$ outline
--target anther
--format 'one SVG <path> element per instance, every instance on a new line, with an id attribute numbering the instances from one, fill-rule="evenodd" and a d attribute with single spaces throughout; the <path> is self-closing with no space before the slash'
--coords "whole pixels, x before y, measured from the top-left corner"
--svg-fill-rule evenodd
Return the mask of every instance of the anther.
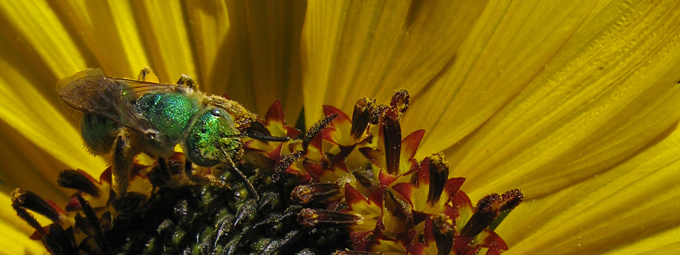
<path id="1" fill-rule="evenodd" d="M 435 203 L 439 200 L 448 180 L 449 170 L 448 163 L 441 152 L 433 155 L 426 158 L 428 169 L 424 169 L 420 171 L 429 171 L 429 186 L 428 197 L 427 201 L 431 203 Z"/>
<path id="2" fill-rule="evenodd" d="M 309 144 L 317 134 L 318 134 L 328 125 L 339 115 L 337 114 L 331 114 L 318 121 L 308 130 L 304 136 L 303 141 L 303 147 L 306 151 L 306 149 Z"/>
<path id="3" fill-rule="evenodd" d="M 295 188 L 292 193 L 291 198 L 294 202 L 302 204 L 308 204 L 314 202 L 324 202 L 336 200 L 340 199 L 343 195 L 341 191 L 341 187 L 335 183 L 311 183 L 313 184 L 299 185 Z"/>
<path id="4" fill-rule="evenodd" d="M 346 226 L 344 227 L 355 225 L 361 220 L 361 217 L 354 214 L 330 210 L 315 209 L 305 208 L 299 213 L 298 218 L 298 222 L 303 226 L 307 227 L 328 226 L 337 227 Z"/>
<path id="5" fill-rule="evenodd" d="M 35 212 L 44 216 L 48 218 L 57 224 L 61 224 L 60 214 L 57 210 L 46 201 L 40 197 L 36 194 L 30 191 L 24 191 L 20 189 L 15 189 L 11 194 L 12 200 L 12 204 Z"/>
<path id="6" fill-rule="evenodd" d="M 356 102 L 354 109 L 352 117 L 352 121 L 351 134 L 355 139 L 359 139 L 363 134 L 368 126 L 371 118 L 371 114 L 373 107 L 375 103 L 375 99 L 364 98 Z"/>
<path id="7" fill-rule="evenodd" d="M 399 112 L 400 116 L 409 108 L 410 104 L 410 97 L 409 92 L 403 89 L 401 89 L 396 91 L 395 92 L 390 103 L 390 107 L 396 111 Z"/>
<path id="8" fill-rule="evenodd" d="M 78 170 L 72 170 L 68 169 L 60 172 L 57 181 L 59 186 L 78 190 L 97 198 L 100 196 L 99 191 L 96 186 L 93 179 L 89 176 Z"/>

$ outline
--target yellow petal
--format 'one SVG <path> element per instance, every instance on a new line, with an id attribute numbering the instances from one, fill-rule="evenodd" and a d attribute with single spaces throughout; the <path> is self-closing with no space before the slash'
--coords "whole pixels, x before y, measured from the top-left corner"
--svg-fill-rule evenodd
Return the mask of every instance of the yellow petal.
<path id="1" fill-rule="evenodd" d="M 414 96 L 412 110 L 423 114 L 406 114 L 404 122 L 408 130 L 419 127 L 428 129 L 422 151 L 441 151 L 454 144 L 477 128 L 531 82 L 535 77 L 564 45 L 588 16 L 596 2 L 592 1 L 566 1 L 497 1 L 489 4 L 480 17 L 449 69 L 443 70 L 440 78 L 432 83 L 423 94 Z"/>
<path id="2" fill-rule="evenodd" d="M 158 76 L 162 82 L 174 82 L 179 78 L 181 74 L 186 74 L 192 76 L 197 80 L 202 80 L 196 66 L 193 43 L 188 30 L 188 20 L 184 18 L 185 13 L 184 6 L 180 1 L 132 1 L 132 7 L 133 12 L 132 19 L 136 21 L 138 28 L 141 32 L 146 54 L 150 56 L 150 66 Z"/>
<path id="3" fill-rule="evenodd" d="M 3 130 L 0 139 L 0 149 L 2 152 L 2 159 L 4 163 L 3 171 L 0 171 L 0 191 L 5 194 L 9 194 L 14 188 L 20 188 L 32 191 L 42 195 L 46 198 L 53 201 L 61 203 L 65 203 L 70 195 L 71 191 L 58 187 L 56 181 L 60 171 L 71 167 L 46 151 L 26 138 L 17 131 L 3 123 L 0 126 Z M 94 169 L 87 172 L 98 174 L 103 168 L 101 169 Z"/>
<path id="4" fill-rule="evenodd" d="M 59 104 L 51 104 L 57 99 L 47 100 L 39 86 L 30 86 L 46 78 L 39 75 L 28 72 L 29 68 L 24 65 L 9 65 L 5 62 L 0 62 L 3 74 L 0 78 L 0 118 L 3 123 L 0 130 L 2 138 L 2 153 L 0 153 L 0 160 L 6 164 L 2 176 L 10 187 L 19 187 L 36 191 L 47 191 L 51 194 L 55 195 L 63 192 L 56 191 L 56 174 L 65 167 L 76 168 L 81 168 L 96 176 L 105 168 L 103 160 L 90 155 L 84 148 L 78 129 L 74 128 L 67 116 L 63 116 L 57 108 Z M 44 82 L 55 84 L 57 80 L 50 80 L 48 76 Z M 56 98 L 56 92 L 51 96 Z M 24 67 L 21 71 L 16 69 Z"/>
<path id="5" fill-rule="evenodd" d="M 448 152 L 453 172 L 466 177 L 466 186 L 472 197 L 479 197 L 490 191 L 501 191 L 519 187 L 530 197 L 538 197 L 583 180 L 601 172 L 608 167 L 629 156 L 675 122 L 680 116 L 680 87 L 677 83 L 680 75 L 680 13 L 677 1 L 656 2 L 652 3 L 636 1 L 635 4 L 616 2 L 596 13 L 591 13 L 596 16 L 580 26 L 522 90 L 479 128 Z M 448 129 L 454 121 L 446 119 L 437 125 Z"/>
<path id="6" fill-rule="evenodd" d="M 680 218 L 674 214 L 680 207 L 680 172 L 676 171 L 680 168 L 680 129 L 677 124 L 640 151 L 637 155 L 578 185 L 560 191 L 548 197 L 528 201 L 516 208 L 498 229 L 499 234 L 510 244 L 511 248 L 506 254 L 537 254 L 541 253 L 560 254 L 638 254 L 646 252 L 657 254 L 676 254 L 680 249 L 677 244 L 680 227 Z"/>
<path id="7" fill-rule="evenodd" d="M 35 1 L 1 1 L 0 6 L 0 33 L 3 37 L 1 41 L 5 44 L 0 52 L 5 55 L 1 59 L 12 61 L 11 54 L 19 60 L 32 66 L 33 75 L 49 75 L 58 77 L 68 75 L 87 66 L 87 61 L 80 51 L 78 44 L 62 23 L 60 18 L 47 3 Z M 39 84 L 53 88 L 54 84 Z"/>
<path id="8" fill-rule="evenodd" d="M 282 99 L 284 114 L 290 124 L 294 122 L 302 107 L 300 84 L 301 77 L 299 53 L 300 49 L 299 43 L 305 5 L 303 1 L 266 1 L 262 2 L 248 1 L 227 1 L 231 26 L 227 40 L 220 55 L 220 61 L 229 62 L 223 69 L 216 70 L 210 82 L 221 86 L 215 92 L 227 94 L 233 99 L 244 103 L 246 107 L 260 114 L 265 114 L 270 105 L 278 98 Z"/>
<path id="9" fill-rule="evenodd" d="M 133 77 L 145 66 L 150 65 L 142 41 L 140 28 L 136 21 L 129 2 L 111 1 L 65 1 L 50 5 L 71 36 L 83 55 L 87 59 L 88 67 L 101 67 L 109 76 L 118 77 Z M 74 72 L 65 74 L 70 75 Z"/>
<path id="10" fill-rule="evenodd" d="M 30 239 L 27 234 L 14 230 L 11 225 L 4 221 L 0 221 L 0 254 L 24 254 L 28 255 L 33 254 L 49 254 L 44 247 L 40 241 Z"/>
<path id="11" fill-rule="evenodd" d="M 375 97 L 383 104 L 397 88 L 405 88 L 415 94 L 436 77 L 440 70 L 450 63 L 484 7 L 486 1 L 309 1 L 302 42 L 303 84 L 306 122 L 308 127 L 321 116 L 321 104 L 327 104 L 335 106 L 346 112 L 351 112 L 354 103 L 359 99 L 365 97 Z"/>
<path id="12" fill-rule="evenodd" d="M 223 81 L 228 75 L 228 69 L 224 65 L 229 62 L 224 59 L 220 56 L 220 51 L 224 50 L 226 39 L 230 25 L 226 2 L 222 1 L 185 1 L 191 32 L 191 36 L 196 50 L 195 54 L 198 62 L 198 66 L 200 77 L 204 77 L 202 81 L 212 81 L 213 76 L 222 76 Z M 200 85 L 200 89 L 206 91 L 213 93 L 224 93 L 226 84 L 211 82 L 205 82 Z"/>

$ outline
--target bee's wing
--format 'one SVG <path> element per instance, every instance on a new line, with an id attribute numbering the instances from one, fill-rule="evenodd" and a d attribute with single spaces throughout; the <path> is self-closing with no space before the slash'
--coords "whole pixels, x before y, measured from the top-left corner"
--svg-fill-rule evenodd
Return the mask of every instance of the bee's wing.
<path id="1" fill-rule="evenodd" d="M 75 74 L 58 82 L 57 86 L 57 90 L 61 98 L 65 103 L 74 108 L 83 112 L 91 113 L 108 118 L 120 124 L 143 134 L 156 133 L 157 131 L 137 110 L 134 103 L 139 97 L 146 93 L 161 91 L 172 91 L 174 86 L 167 84 L 151 83 L 125 79 L 106 77 L 100 69 L 89 69 Z"/>

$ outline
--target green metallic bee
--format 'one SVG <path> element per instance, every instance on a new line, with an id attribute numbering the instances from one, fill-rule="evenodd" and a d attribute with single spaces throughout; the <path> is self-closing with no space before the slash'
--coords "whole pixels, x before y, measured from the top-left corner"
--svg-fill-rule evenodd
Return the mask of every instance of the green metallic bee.
<path id="1" fill-rule="evenodd" d="M 183 75 L 176 84 L 159 84 L 150 69 L 146 68 L 140 72 L 139 80 L 106 77 L 100 69 L 90 69 L 79 72 L 60 81 L 57 85 L 58 94 L 66 104 L 82 112 L 81 131 L 85 145 L 94 155 L 103 155 L 112 152 L 112 165 L 114 180 L 114 189 L 122 198 L 128 190 L 129 174 L 134 158 L 142 152 L 162 158 L 169 157 L 177 144 L 181 144 L 188 161 L 200 166 L 209 167 L 224 163 L 229 164 L 244 181 L 249 190 L 258 198 L 254 188 L 236 166 L 234 161 L 238 161 L 243 152 L 241 139 L 245 134 L 239 131 L 258 119 L 255 115 L 249 112 L 238 103 L 219 96 L 207 95 L 195 89 L 196 85 L 189 76 Z M 190 163 L 187 172 L 191 178 Z"/>

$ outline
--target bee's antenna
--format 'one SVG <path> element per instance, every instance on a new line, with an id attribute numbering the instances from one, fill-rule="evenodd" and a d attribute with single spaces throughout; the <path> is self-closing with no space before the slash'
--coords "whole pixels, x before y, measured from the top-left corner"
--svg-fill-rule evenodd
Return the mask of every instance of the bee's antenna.
<path id="1" fill-rule="evenodd" d="M 262 141 L 285 142 L 290 140 L 290 137 L 281 137 L 271 136 L 259 133 L 247 133 L 247 132 L 243 134 L 245 136 L 256 139 Z"/>
<path id="2" fill-rule="evenodd" d="M 262 141 L 283 142 L 289 141 L 292 138 L 288 137 L 283 137 L 271 136 L 259 133 L 249 133 L 245 132 L 247 133 L 243 133 L 225 136 L 228 138 L 237 138 L 248 137 Z"/>
<path id="3" fill-rule="evenodd" d="M 247 187 L 250 192 L 250 194 L 251 192 L 257 201 L 261 200 L 257 192 L 254 187 L 250 182 L 246 176 L 238 169 L 236 165 L 230 157 L 227 157 L 228 160 L 233 168 L 234 172 L 236 172 L 240 177 L 244 183 Z"/>

